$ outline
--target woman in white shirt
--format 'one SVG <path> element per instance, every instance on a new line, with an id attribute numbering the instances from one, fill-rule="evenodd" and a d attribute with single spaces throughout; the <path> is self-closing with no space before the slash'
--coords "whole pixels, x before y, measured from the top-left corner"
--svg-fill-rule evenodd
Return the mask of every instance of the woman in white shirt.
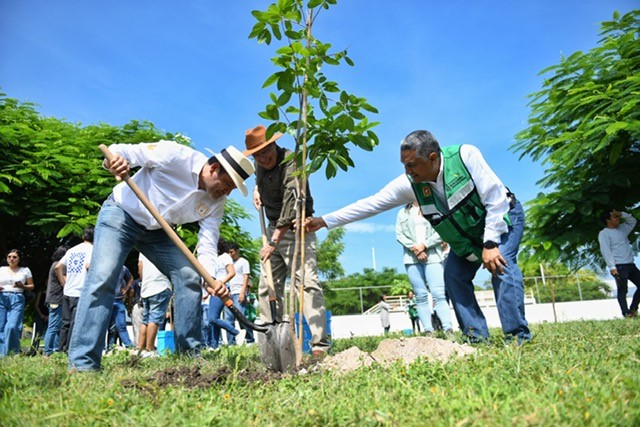
<path id="1" fill-rule="evenodd" d="M 452 331 L 450 308 L 445 293 L 443 261 L 443 242 L 439 235 L 422 215 L 416 201 L 408 204 L 398 212 L 396 224 L 396 239 L 404 248 L 403 260 L 409 280 L 416 296 L 418 316 L 427 334 L 434 333 L 428 295 L 430 290 L 434 303 L 434 310 L 441 322 L 443 330 L 447 332 Z"/>
<path id="2" fill-rule="evenodd" d="M 29 268 L 21 266 L 22 256 L 22 252 L 17 249 L 12 249 L 7 254 L 6 260 L 8 265 L 0 267 L 0 358 L 13 353 L 17 354 L 20 353 L 20 340 L 22 332 L 23 320 L 25 305 L 24 290 L 28 291 L 33 290 L 34 286 L 32 274 Z"/>
<path id="3" fill-rule="evenodd" d="M 239 331 L 235 326 L 221 317 L 224 305 L 221 299 L 216 296 L 209 297 L 209 321 L 213 328 L 211 343 L 212 348 L 218 348 L 222 343 L 221 328 L 226 330 L 230 334 L 234 336 L 238 335 Z M 216 259 L 216 269 L 212 275 L 215 279 L 221 281 L 224 285 L 228 287 L 228 283 L 236 274 L 233 260 L 230 255 L 228 243 L 224 239 L 220 238 L 218 244 L 218 256 Z"/>

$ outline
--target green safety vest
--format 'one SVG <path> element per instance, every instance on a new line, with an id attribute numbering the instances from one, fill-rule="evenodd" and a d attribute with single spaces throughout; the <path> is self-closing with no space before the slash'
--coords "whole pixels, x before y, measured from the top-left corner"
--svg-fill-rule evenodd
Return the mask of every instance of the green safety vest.
<path id="1" fill-rule="evenodd" d="M 481 201 L 474 182 L 460 155 L 460 145 L 442 148 L 441 158 L 443 163 L 443 168 L 446 205 L 436 196 L 428 183 L 418 183 L 412 182 L 412 187 L 424 217 L 428 220 L 444 241 L 448 243 L 452 251 L 459 256 L 473 262 L 482 262 L 482 256 L 486 209 Z M 508 225 L 512 224 L 507 213 L 504 218 Z"/>

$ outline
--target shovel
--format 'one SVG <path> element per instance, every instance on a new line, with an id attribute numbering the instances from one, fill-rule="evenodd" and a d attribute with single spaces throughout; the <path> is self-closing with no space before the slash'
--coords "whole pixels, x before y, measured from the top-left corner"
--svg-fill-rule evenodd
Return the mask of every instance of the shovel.
<path id="1" fill-rule="evenodd" d="M 142 191 L 131 179 L 129 175 L 122 176 L 122 178 L 155 219 L 160 225 L 170 239 L 180 250 L 185 256 L 197 272 L 216 293 L 220 290 L 221 286 L 216 283 L 210 274 L 191 252 L 176 233 L 161 215 Z M 231 299 L 227 297 L 220 298 L 226 307 L 228 307 L 234 314 L 237 320 L 244 326 L 249 329 L 259 332 L 268 332 L 267 326 L 258 326 L 248 320 L 233 303 Z M 110 162 L 114 156 L 104 144 L 100 144 L 99 149 Z"/>
<path id="2" fill-rule="evenodd" d="M 258 344 L 261 360 L 268 369 L 278 372 L 285 372 L 290 370 L 296 365 L 295 348 L 295 344 L 290 332 L 289 320 L 277 321 L 277 316 L 276 293 L 273 278 L 270 259 L 263 262 L 266 279 L 267 287 L 272 323 L 266 324 L 267 330 L 264 336 L 259 336 Z M 264 217 L 264 208 L 260 213 L 260 219 L 263 245 L 267 245 L 266 229 Z"/>

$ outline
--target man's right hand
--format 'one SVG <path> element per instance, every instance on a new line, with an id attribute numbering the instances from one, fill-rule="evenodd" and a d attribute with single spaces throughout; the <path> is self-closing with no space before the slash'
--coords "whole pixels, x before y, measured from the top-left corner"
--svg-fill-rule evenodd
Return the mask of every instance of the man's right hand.
<path id="1" fill-rule="evenodd" d="M 314 232 L 320 229 L 327 226 L 324 220 L 320 217 L 309 217 L 305 220 L 304 225 L 306 233 L 307 232 Z"/>
<path id="2" fill-rule="evenodd" d="M 130 171 L 130 167 L 129 163 L 125 158 L 118 154 L 114 154 L 111 163 L 105 158 L 103 165 L 109 172 L 115 176 L 118 181 L 122 179 L 125 175 L 128 175 Z"/>
<path id="3" fill-rule="evenodd" d="M 611 268 L 610 272 L 613 277 L 617 279 L 618 277 L 618 272 L 616 268 L 612 269 Z"/>

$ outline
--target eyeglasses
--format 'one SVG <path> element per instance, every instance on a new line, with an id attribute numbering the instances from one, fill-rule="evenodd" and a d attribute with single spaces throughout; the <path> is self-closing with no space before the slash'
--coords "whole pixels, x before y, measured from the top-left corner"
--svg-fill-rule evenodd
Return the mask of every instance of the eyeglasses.
<path id="1" fill-rule="evenodd" d="M 252 154 L 253 159 L 256 159 L 269 155 L 271 151 L 272 146 L 275 146 L 272 144 L 268 145 L 268 146 L 257 152 Z"/>

